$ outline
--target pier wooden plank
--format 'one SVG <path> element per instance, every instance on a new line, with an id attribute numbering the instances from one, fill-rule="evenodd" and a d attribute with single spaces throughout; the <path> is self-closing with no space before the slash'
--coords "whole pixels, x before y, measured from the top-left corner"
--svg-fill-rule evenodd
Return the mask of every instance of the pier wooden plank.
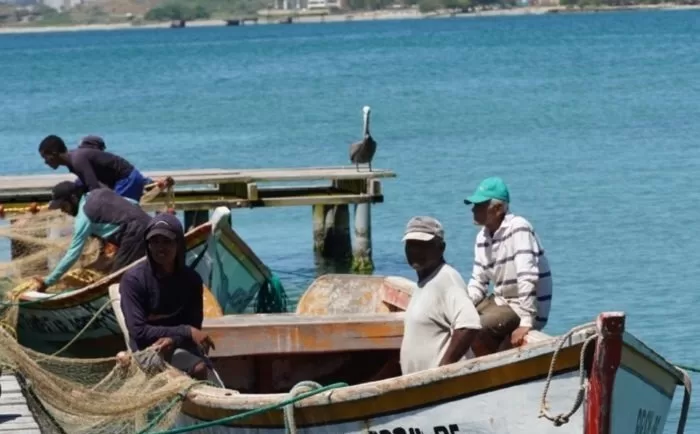
<path id="1" fill-rule="evenodd" d="M 154 181 L 169 176 L 175 179 L 175 209 L 183 211 L 210 209 L 220 206 L 236 208 L 324 205 L 341 205 L 384 202 L 379 178 L 395 177 L 393 172 L 381 169 L 370 172 L 364 167 L 359 172 L 354 166 L 280 169 L 248 169 L 244 170 L 202 169 L 146 172 Z M 32 203 L 43 204 L 50 200 L 52 187 L 58 182 L 75 179 L 75 175 L 65 173 L 31 176 L 0 176 L 0 203 L 7 213 L 24 213 Z M 166 205 L 166 196 L 162 194 L 142 207 L 147 211 L 161 211 Z M 327 185 L 308 185 L 309 181 L 327 181 Z M 305 181 L 307 185 L 287 185 L 287 183 Z"/>
<path id="2" fill-rule="evenodd" d="M 160 171 L 146 171 L 143 175 L 156 179 L 164 178 L 170 175 L 175 181 L 176 186 L 181 185 L 202 185 L 259 182 L 282 182 L 336 180 L 357 180 L 396 177 L 395 173 L 389 170 L 381 169 L 374 169 L 371 173 L 365 168 L 361 168 L 359 173 L 354 166 L 331 167 L 289 168 L 226 170 L 227 169 L 203 169 Z M 64 172 L 59 174 L 0 176 L 0 195 L 4 196 L 49 191 L 58 182 L 75 179 L 74 174 Z"/>
<path id="3" fill-rule="evenodd" d="M 28 406 L 25 398 L 21 391 L 20 386 L 15 376 L 11 374 L 3 374 L 0 378 L 0 383 L 2 387 L 2 393 L 0 396 L 0 433 L 41 434 L 40 427 Z"/>

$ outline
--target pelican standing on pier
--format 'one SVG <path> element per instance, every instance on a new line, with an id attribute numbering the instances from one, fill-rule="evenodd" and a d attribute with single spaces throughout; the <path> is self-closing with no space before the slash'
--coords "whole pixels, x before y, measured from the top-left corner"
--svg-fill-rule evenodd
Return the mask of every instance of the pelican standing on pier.
<path id="1" fill-rule="evenodd" d="M 371 166 L 372 162 L 372 159 L 376 151 L 377 143 L 372 137 L 369 131 L 369 121 L 371 108 L 368 106 L 363 106 L 363 139 L 350 145 L 350 161 L 355 164 L 358 172 L 359 172 L 359 164 L 368 164 L 370 173 L 372 170 Z"/>

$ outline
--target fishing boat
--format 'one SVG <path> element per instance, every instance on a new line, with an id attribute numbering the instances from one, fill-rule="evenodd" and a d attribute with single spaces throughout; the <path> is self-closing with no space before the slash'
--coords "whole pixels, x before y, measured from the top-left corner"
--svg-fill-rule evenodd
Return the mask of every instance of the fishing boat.
<path id="1" fill-rule="evenodd" d="M 58 293 L 41 293 L 25 288 L 17 288 L 21 293 L 18 298 L 19 308 L 16 328 L 18 340 L 22 345 L 44 353 L 52 354 L 59 351 L 62 356 L 83 358 L 112 356 L 124 348 L 124 339 L 110 302 L 108 291 L 110 285 L 118 282 L 127 267 L 95 280 L 96 273 L 89 267 L 69 272 L 58 284 L 65 289 Z M 230 210 L 224 206 L 214 210 L 210 221 L 193 229 L 186 234 L 187 263 L 198 271 L 206 286 L 204 293 L 205 317 L 235 314 L 261 308 L 265 298 L 274 298 L 274 290 L 279 289 L 279 281 L 231 227 Z M 267 306 L 267 310 L 282 311 L 278 306 Z M 29 281 L 24 285 L 34 285 Z"/>
<path id="2" fill-rule="evenodd" d="M 577 326 L 563 336 L 551 336 L 532 330 L 521 348 L 504 348 L 497 353 L 433 369 L 401 376 L 397 366 L 403 330 L 403 313 L 413 289 L 412 282 L 398 277 L 329 275 L 320 277 L 304 294 L 295 313 L 260 315 L 229 315 L 205 320 L 204 328 L 214 339 L 217 347 L 210 355 L 226 388 L 203 386 L 190 390 L 176 422 L 176 429 L 208 434 L 260 434 L 303 433 L 438 434 L 473 433 L 604 434 L 661 434 L 667 426 L 671 403 L 678 385 L 686 387 L 677 432 L 683 433 L 689 407 L 691 384 L 688 376 L 625 330 L 626 314 L 619 312 L 603 312 L 594 322 Z M 346 383 L 332 389 L 321 386 L 338 382 Z M 283 404 L 296 396 L 304 397 L 299 402 Z"/>

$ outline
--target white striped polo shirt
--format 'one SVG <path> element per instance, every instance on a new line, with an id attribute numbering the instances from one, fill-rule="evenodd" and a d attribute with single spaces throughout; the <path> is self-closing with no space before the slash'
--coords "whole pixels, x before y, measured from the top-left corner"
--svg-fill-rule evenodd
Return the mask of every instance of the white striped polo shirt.
<path id="1" fill-rule="evenodd" d="M 493 283 L 496 304 L 501 305 L 508 304 L 521 319 L 520 327 L 528 326 L 540 331 L 547 323 L 551 304 L 552 292 L 552 280 L 550 268 L 544 251 L 530 223 L 523 217 L 507 214 L 498 230 L 491 237 L 486 228 L 482 228 L 476 238 L 473 273 L 468 285 L 468 292 L 475 305 L 484 299 L 488 292 L 489 283 Z"/>

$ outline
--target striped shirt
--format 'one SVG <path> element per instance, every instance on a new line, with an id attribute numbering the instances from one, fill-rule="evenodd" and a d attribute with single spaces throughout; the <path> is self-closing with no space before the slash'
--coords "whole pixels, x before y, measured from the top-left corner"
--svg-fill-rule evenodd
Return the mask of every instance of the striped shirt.
<path id="1" fill-rule="evenodd" d="M 525 326 L 540 330 L 546 325 L 550 309 L 552 294 L 552 280 L 549 265 L 543 249 L 530 223 L 523 217 L 507 214 L 498 230 L 491 236 L 485 227 L 477 235 L 474 255 L 475 259 L 472 276 L 468 284 L 468 293 L 475 305 L 485 298 L 490 282 L 494 285 L 495 302 L 499 305 L 509 305 L 521 319 L 520 326 Z"/>

